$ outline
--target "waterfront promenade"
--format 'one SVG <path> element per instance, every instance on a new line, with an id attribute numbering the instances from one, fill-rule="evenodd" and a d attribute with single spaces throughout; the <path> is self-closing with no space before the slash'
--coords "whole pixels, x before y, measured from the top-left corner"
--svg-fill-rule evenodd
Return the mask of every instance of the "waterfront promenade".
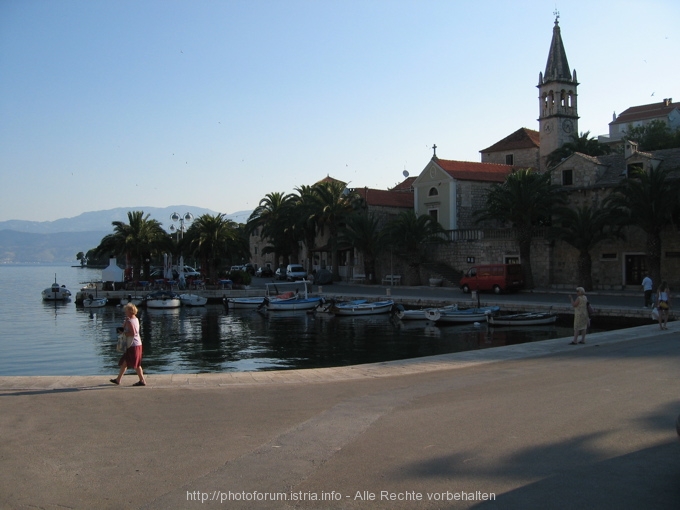
<path id="1" fill-rule="evenodd" d="M 541 508 L 562 509 L 585 508 L 679 508 L 680 445 L 674 427 L 680 408 L 680 323 L 671 322 L 666 332 L 650 321 L 650 325 L 588 336 L 586 346 L 569 346 L 567 338 L 424 358 L 350 367 L 258 373 L 149 375 L 147 388 L 130 387 L 136 378 L 130 373 L 119 388 L 110 384 L 107 377 L 0 377 L 1 456 L 4 476 L 0 480 L 0 508 L 136 508 L 159 509 L 212 508 L 391 508 Z"/>

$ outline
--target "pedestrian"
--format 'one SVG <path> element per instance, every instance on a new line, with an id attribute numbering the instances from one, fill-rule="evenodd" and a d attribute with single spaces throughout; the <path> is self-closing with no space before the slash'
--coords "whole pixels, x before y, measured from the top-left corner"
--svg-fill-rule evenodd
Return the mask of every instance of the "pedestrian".
<path id="1" fill-rule="evenodd" d="M 577 287 L 576 289 L 577 295 L 575 299 L 570 295 L 569 296 L 572 306 L 574 309 L 574 336 L 573 341 L 569 343 L 575 345 L 578 343 L 584 344 L 588 326 L 589 326 L 589 320 L 587 307 L 588 301 L 583 287 Z M 579 334 L 581 334 L 581 342 L 577 341 Z"/>
<path id="2" fill-rule="evenodd" d="M 652 300 L 653 284 L 652 280 L 647 273 L 641 283 L 644 293 L 644 308 L 652 306 Z"/>
<path id="3" fill-rule="evenodd" d="M 109 380 L 111 383 L 119 385 L 124 374 L 128 368 L 134 369 L 139 377 L 139 381 L 132 386 L 146 386 L 146 382 L 141 364 L 142 356 L 142 343 L 139 331 L 139 321 L 136 316 L 137 312 L 137 307 L 132 303 L 127 303 L 124 308 L 126 317 L 123 324 L 122 331 L 125 335 L 129 346 L 125 351 L 120 359 L 118 364 L 120 368 L 117 378 Z"/>
<path id="4" fill-rule="evenodd" d="M 667 323 L 671 305 L 671 301 L 670 290 L 666 281 L 662 281 L 662 282 L 658 289 L 657 296 L 657 304 L 660 329 L 667 330 Z"/>

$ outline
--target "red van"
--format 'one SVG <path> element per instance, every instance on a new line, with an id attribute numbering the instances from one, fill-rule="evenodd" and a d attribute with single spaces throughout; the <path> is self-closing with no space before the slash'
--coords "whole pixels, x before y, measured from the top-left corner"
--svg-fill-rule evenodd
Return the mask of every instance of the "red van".
<path id="1" fill-rule="evenodd" d="M 524 280 L 522 268 L 520 264 L 490 264 L 471 267 L 460 281 L 459 285 L 463 292 L 468 293 L 473 290 L 478 291 L 483 291 L 492 290 L 497 294 L 508 291 L 514 290 L 518 290 L 524 287 Z"/>

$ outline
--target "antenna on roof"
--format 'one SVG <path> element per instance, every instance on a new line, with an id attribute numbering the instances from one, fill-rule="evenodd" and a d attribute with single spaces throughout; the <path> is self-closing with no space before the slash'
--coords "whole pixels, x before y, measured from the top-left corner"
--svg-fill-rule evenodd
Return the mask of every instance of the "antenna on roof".
<path id="1" fill-rule="evenodd" d="M 405 169 L 403 172 L 404 177 L 407 178 L 409 177 L 409 172 Z"/>

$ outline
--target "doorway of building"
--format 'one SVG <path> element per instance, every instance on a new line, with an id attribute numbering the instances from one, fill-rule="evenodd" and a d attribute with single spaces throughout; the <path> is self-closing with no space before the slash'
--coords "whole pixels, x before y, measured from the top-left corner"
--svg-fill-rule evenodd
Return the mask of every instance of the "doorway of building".
<path id="1" fill-rule="evenodd" d="M 625 257 L 625 266 L 624 270 L 625 274 L 625 285 L 640 285 L 647 271 L 646 258 L 644 254 L 627 254 Z"/>

